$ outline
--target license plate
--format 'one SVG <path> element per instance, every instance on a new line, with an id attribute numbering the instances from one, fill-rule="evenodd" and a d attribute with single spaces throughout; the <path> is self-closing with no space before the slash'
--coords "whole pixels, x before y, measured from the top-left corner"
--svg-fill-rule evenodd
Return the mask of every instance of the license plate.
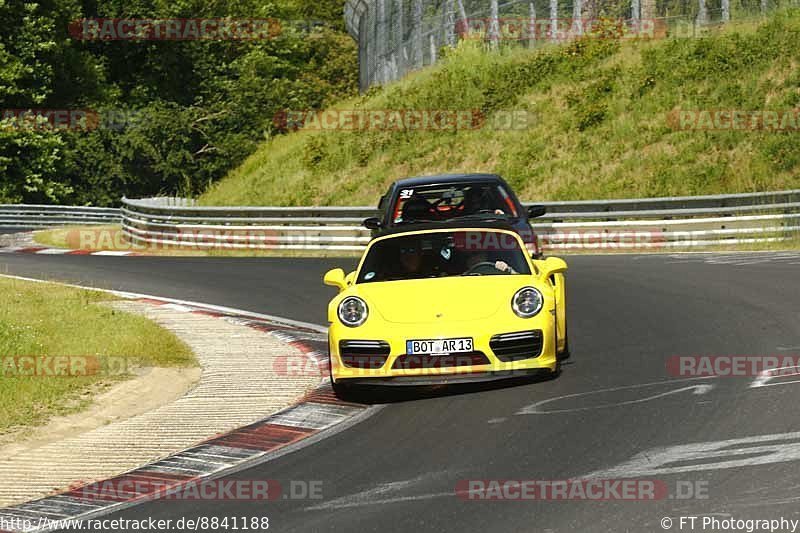
<path id="1" fill-rule="evenodd" d="M 454 338 L 450 339 L 414 340 L 407 340 L 407 354 L 444 354 L 470 352 L 473 351 L 473 338 Z"/>

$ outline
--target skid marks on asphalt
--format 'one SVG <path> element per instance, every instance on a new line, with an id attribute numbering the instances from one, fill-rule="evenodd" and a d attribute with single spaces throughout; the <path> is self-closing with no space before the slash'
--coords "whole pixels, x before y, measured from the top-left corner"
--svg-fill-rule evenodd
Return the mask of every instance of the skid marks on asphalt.
<path id="1" fill-rule="evenodd" d="M 420 491 L 425 486 L 437 485 L 441 486 L 441 477 L 453 475 L 453 472 L 444 472 L 425 473 L 412 479 L 378 483 L 358 492 L 344 496 L 322 503 L 308 507 L 304 510 L 309 511 L 332 510 L 399 503 L 440 498 L 455 498 L 455 490 L 437 490 L 430 488 Z"/>
<path id="2" fill-rule="evenodd" d="M 743 467 L 800 460 L 800 431 L 774 434 L 762 435 L 651 448 L 640 453 L 620 464 L 588 474 L 584 478 L 599 479 L 635 478 Z"/>
<path id="3" fill-rule="evenodd" d="M 514 415 L 538 415 L 571 413 L 620 407 L 643 403 L 660 399 L 672 395 L 690 392 L 694 395 L 703 395 L 709 392 L 714 388 L 714 384 L 708 382 L 712 377 L 702 377 L 676 380 L 669 380 L 602 389 L 559 396 L 531 404 L 518 410 Z M 498 423 L 492 419 L 488 423 Z"/>

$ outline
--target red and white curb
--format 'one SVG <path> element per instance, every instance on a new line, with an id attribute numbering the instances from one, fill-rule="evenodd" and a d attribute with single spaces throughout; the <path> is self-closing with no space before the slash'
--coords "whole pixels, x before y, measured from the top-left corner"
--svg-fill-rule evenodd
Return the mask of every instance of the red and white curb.
<path id="1" fill-rule="evenodd" d="M 9 246 L 0 248 L 0 253 L 20 253 L 46 255 L 84 255 L 107 256 L 126 256 L 147 255 L 145 254 L 128 251 L 115 251 L 111 250 L 103 251 L 78 250 L 59 248 L 37 247 L 38 246 L 28 247 Z"/>
<path id="2" fill-rule="evenodd" d="M 28 528 L 11 528 L 0 533 L 20 533 L 43 532 L 58 528 L 58 521 L 88 519 L 103 515 L 155 499 L 166 492 L 174 493 L 182 487 L 216 479 L 274 459 L 351 427 L 375 413 L 381 407 L 342 402 L 333 393 L 326 378 L 320 386 L 291 406 L 257 422 L 214 437 L 197 445 L 109 479 L 98 481 L 54 495 L 0 509 L 0 524 L 29 524 Z M 327 368 L 326 352 L 327 338 L 324 328 L 310 324 L 216 306 L 117 291 L 107 291 L 129 299 L 215 316 L 264 331 L 300 349 L 321 370 Z M 94 487 L 101 492 L 103 486 L 116 487 L 112 494 L 91 494 Z M 137 487 L 138 492 L 124 492 L 118 487 Z"/>
<path id="3" fill-rule="evenodd" d="M 0 238 L 0 253 L 14 253 L 44 255 L 83 255 L 106 256 L 137 256 L 160 255 L 156 253 L 148 253 L 144 251 L 112 250 L 101 250 L 97 251 L 84 249 L 77 249 L 59 248 L 44 246 L 37 243 L 34 239 L 34 232 L 23 232 L 15 234 L 0 236 L 6 238 Z"/>

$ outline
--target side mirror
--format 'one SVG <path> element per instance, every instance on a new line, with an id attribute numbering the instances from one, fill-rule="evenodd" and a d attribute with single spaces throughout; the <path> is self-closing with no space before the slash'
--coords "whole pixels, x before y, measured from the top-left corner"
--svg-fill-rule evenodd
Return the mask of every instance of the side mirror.
<path id="1" fill-rule="evenodd" d="M 382 223 L 380 219 L 376 217 L 371 217 L 364 220 L 363 224 L 367 229 L 374 230 L 378 230 L 382 228 Z"/>
<path id="2" fill-rule="evenodd" d="M 350 286 L 354 283 L 356 273 L 357 272 L 353 271 L 349 273 L 344 278 L 346 286 Z"/>
<path id="3" fill-rule="evenodd" d="M 543 278 L 548 278 L 552 275 L 565 272 L 568 268 L 566 262 L 562 259 L 555 257 L 548 257 L 543 263 L 541 269 L 541 273 Z"/>
<path id="4" fill-rule="evenodd" d="M 546 207 L 542 205 L 533 205 L 528 207 L 528 218 L 536 218 L 542 216 L 546 213 Z"/>
<path id="5" fill-rule="evenodd" d="M 340 291 L 344 290 L 347 286 L 345 279 L 345 274 L 342 268 L 337 268 L 328 271 L 324 276 L 323 281 L 325 285 L 337 287 Z"/>

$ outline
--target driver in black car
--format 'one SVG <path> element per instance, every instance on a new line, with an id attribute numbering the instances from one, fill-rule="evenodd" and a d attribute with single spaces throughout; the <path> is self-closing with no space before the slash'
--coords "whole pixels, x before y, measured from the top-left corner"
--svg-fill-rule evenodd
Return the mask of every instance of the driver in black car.
<path id="1" fill-rule="evenodd" d="M 493 210 L 488 208 L 488 203 L 486 196 L 487 192 L 484 188 L 476 187 L 471 187 L 465 191 L 465 195 L 461 210 L 463 215 L 471 215 L 483 213 L 492 213 L 498 215 L 503 215 L 504 211 L 500 209 L 495 209 Z"/>
<path id="2" fill-rule="evenodd" d="M 407 222 L 431 220 L 432 216 L 432 212 L 431 205 L 424 198 L 414 197 L 408 200 L 407 200 L 402 209 L 402 221 Z"/>

